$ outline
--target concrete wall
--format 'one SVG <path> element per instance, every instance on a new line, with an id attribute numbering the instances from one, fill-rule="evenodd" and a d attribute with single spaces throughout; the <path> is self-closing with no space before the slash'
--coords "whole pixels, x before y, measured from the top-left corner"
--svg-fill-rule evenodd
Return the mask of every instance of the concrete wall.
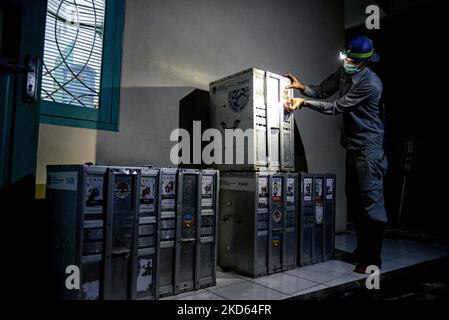
<path id="1" fill-rule="evenodd" d="M 169 140 L 170 132 L 177 127 L 179 100 L 195 88 L 208 90 L 208 82 L 250 67 L 256 67 L 278 73 L 291 71 L 299 75 L 304 82 L 311 83 L 320 81 L 338 67 L 338 51 L 344 47 L 344 12 L 343 1 L 320 1 L 250 0 L 244 1 L 192 0 L 188 1 L 170 0 L 161 1 L 128 0 L 126 4 L 125 31 L 123 49 L 119 132 L 113 132 L 66 128 L 48 125 L 41 125 L 38 161 L 38 183 L 42 183 L 45 162 L 76 162 L 80 160 L 107 164 L 140 165 L 148 164 L 163 165 L 170 164 L 169 151 L 173 144 Z M 341 119 L 325 116 L 309 110 L 304 110 L 294 114 L 302 136 L 310 172 L 337 172 L 337 231 L 344 231 L 346 220 L 344 197 L 344 153 L 338 144 Z M 96 154 L 87 151 L 80 157 L 85 146 L 89 151 L 95 144 Z M 71 148 L 64 146 L 69 141 Z"/>

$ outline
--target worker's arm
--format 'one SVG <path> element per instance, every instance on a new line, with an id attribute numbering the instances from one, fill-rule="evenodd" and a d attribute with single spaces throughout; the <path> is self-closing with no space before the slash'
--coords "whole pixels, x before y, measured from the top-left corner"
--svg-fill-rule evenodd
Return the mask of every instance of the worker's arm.
<path id="1" fill-rule="evenodd" d="M 361 83 L 339 99 L 333 102 L 327 102 L 305 99 L 302 103 L 302 107 L 309 107 L 309 108 L 324 114 L 331 115 L 335 115 L 346 112 L 349 112 L 360 105 L 365 100 L 378 95 L 379 88 L 368 83 Z"/>
<path id="2" fill-rule="evenodd" d="M 292 83 L 285 88 L 289 89 L 291 88 L 300 90 L 303 95 L 307 97 L 318 99 L 324 99 L 328 98 L 338 91 L 339 87 L 339 82 L 341 75 L 341 70 L 339 69 L 328 77 L 319 85 L 305 85 L 296 77 L 293 74 L 289 73 L 284 74 Z"/>

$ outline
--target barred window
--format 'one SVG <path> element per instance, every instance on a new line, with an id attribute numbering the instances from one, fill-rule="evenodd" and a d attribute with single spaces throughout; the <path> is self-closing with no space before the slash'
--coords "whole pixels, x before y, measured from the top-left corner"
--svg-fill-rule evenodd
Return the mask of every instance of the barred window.
<path id="1" fill-rule="evenodd" d="M 47 5 L 44 50 L 42 69 L 41 94 L 41 122 L 83 127 L 116 130 L 117 124 L 118 102 L 121 56 L 121 46 L 124 18 L 124 0 L 48 0 Z"/>
<path id="2" fill-rule="evenodd" d="M 80 0 L 65 1 L 53 0 L 48 0 L 45 36 L 44 57 L 41 98 L 46 100 L 92 108 L 98 108 L 101 77 L 102 54 L 104 26 L 105 6 L 105 0 L 94 0 L 90 1 Z"/>

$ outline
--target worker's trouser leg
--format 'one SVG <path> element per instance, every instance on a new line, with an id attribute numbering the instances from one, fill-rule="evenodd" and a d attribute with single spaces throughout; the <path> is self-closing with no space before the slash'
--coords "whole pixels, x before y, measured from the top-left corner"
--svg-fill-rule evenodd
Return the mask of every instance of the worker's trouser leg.
<path id="1" fill-rule="evenodd" d="M 363 252 L 366 246 L 365 236 L 366 234 L 365 228 L 366 224 L 364 223 L 363 214 L 363 208 L 361 205 L 361 191 L 356 168 L 353 157 L 347 154 L 346 159 L 346 182 L 345 189 L 347 204 L 347 210 L 348 214 L 353 220 L 355 228 L 357 240 L 357 246 L 353 253 L 358 260 L 362 251 Z"/>
<path id="2" fill-rule="evenodd" d="M 383 150 L 357 151 L 348 150 L 346 157 L 346 192 L 348 213 L 353 217 L 357 238 L 357 247 L 354 253 L 361 264 L 366 265 L 374 264 L 380 266 L 381 262 L 381 253 L 383 229 L 387 219 L 384 206 L 383 187 L 383 177 L 387 168 L 387 164 Z"/>
<path id="3" fill-rule="evenodd" d="M 366 250 L 364 250 L 361 256 L 360 264 L 364 266 L 375 265 L 380 268 L 382 264 L 381 254 L 382 248 L 384 227 L 385 223 L 380 221 L 368 220 L 366 223 Z"/>

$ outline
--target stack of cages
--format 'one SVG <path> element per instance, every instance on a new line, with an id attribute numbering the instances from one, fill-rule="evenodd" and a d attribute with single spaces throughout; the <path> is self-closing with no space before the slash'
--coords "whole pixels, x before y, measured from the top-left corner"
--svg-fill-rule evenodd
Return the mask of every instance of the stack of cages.
<path id="1" fill-rule="evenodd" d="M 218 129 L 225 138 L 221 152 L 225 159 L 224 163 L 214 165 L 221 172 L 218 265 L 224 269 L 233 269 L 238 272 L 255 277 L 290 269 L 296 267 L 296 225 L 297 202 L 296 198 L 297 174 L 291 173 L 294 169 L 294 115 L 284 112 L 284 102 L 293 96 L 291 91 L 284 88 L 290 83 L 288 79 L 273 73 L 252 68 L 210 83 L 210 127 Z"/>
<path id="2" fill-rule="evenodd" d="M 57 297 L 64 299 L 94 300 L 99 299 L 129 299 L 133 296 L 137 252 L 136 248 L 136 228 L 138 224 L 138 182 L 140 178 L 140 170 L 115 167 L 84 165 L 47 165 L 47 187 L 46 194 L 49 212 L 52 218 L 52 228 L 51 245 Z M 73 272 L 74 278 L 69 281 L 67 272 Z"/>
<path id="3" fill-rule="evenodd" d="M 218 186 L 219 175 L 217 170 L 181 170 L 169 168 L 127 167 L 112 167 L 88 165 L 58 165 L 47 167 L 47 200 L 53 223 L 52 246 L 52 255 L 58 298 L 87 300 L 92 299 L 156 299 L 160 297 L 216 285 L 216 266 Z M 74 266 L 79 268 L 80 290 L 66 287 L 67 271 Z"/>
<path id="4" fill-rule="evenodd" d="M 298 220 L 299 239 L 298 254 L 298 266 L 304 266 L 309 265 L 330 260 L 334 258 L 335 236 L 335 175 L 331 174 L 316 174 L 300 173 L 299 177 L 300 185 L 300 216 Z"/>
<path id="5" fill-rule="evenodd" d="M 160 204 L 158 213 L 159 229 L 159 260 L 157 274 L 156 294 L 158 298 L 216 285 L 217 214 L 219 173 L 215 170 L 182 169 L 162 168 L 160 172 L 159 189 L 160 189 L 159 200 Z"/>
<path id="6" fill-rule="evenodd" d="M 292 269 L 296 267 L 296 224 L 297 174 L 293 173 L 250 172 L 246 173 L 228 173 L 222 173 L 220 184 L 220 209 L 218 263 L 223 269 L 232 269 L 240 273 L 253 277 L 258 277 L 278 272 Z"/>

